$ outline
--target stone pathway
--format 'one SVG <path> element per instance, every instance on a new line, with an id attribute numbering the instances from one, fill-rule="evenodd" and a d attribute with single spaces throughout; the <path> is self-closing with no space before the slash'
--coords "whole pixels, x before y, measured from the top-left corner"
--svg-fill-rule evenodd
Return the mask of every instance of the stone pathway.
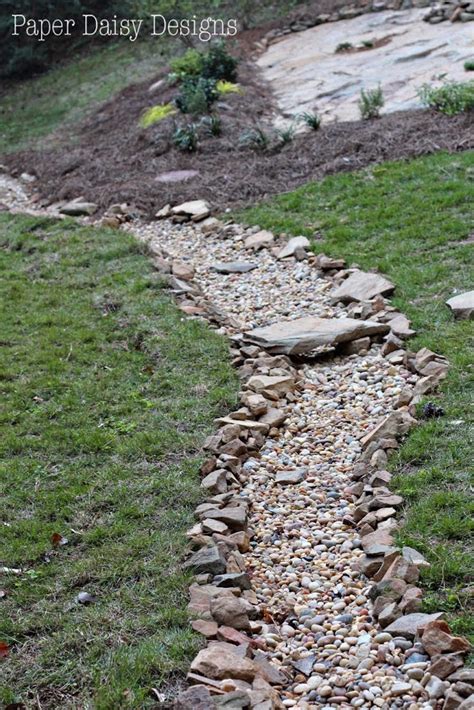
<path id="1" fill-rule="evenodd" d="M 427 9 L 413 9 L 404 11 L 388 11 L 364 14 L 358 17 L 322 25 L 288 35 L 271 45 L 260 57 L 257 62 L 274 91 L 281 111 L 287 118 L 305 111 L 316 111 L 326 120 L 356 120 L 360 118 L 358 103 L 361 89 L 372 89 L 381 84 L 385 97 L 384 112 L 421 108 L 417 92 L 423 84 L 436 82 L 441 77 L 448 80 L 467 81 L 464 62 L 472 56 L 473 24 L 466 22 L 431 24 L 423 21 Z M 358 51 L 334 52 L 341 43 L 350 43 Z M 370 47 L 364 48 L 364 42 Z"/>

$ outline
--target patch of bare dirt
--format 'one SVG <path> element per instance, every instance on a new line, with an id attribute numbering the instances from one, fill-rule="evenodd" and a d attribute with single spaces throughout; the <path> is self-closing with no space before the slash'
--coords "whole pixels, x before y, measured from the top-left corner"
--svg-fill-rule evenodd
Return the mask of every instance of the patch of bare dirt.
<path id="1" fill-rule="evenodd" d="M 175 203 L 194 198 L 204 198 L 220 208 L 251 203 L 273 194 L 288 191 L 308 181 L 320 179 L 328 174 L 359 169 L 374 163 L 418 156 L 442 150 L 453 152 L 474 148 L 474 122 L 472 113 L 449 117 L 426 110 L 392 113 L 377 120 L 336 123 L 322 127 L 319 131 L 301 134 L 282 149 L 259 152 L 240 146 L 239 139 L 243 131 L 257 124 L 270 131 L 275 108 L 269 89 L 259 78 L 255 64 L 242 63 L 239 79 L 245 90 L 243 95 L 229 95 L 218 107 L 222 122 L 222 136 L 201 136 L 198 152 L 187 154 L 178 150 L 171 142 L 172 118 L 150 129 L 141 129 L 138 124 L 141 113 L 150 105 L 171 100 L 177 90 L 168 86 L 150 95 L 150 82 L 129 87 L 81 124 L 64 146 L 11 155 L 5 160 L 19 173 L 25 171 L 36 174 L 41 195 L 51 201 L 81 196 L 97 203 L 104 209 L 116 202 L 127 202 L 151 214 L 168 202 Z M 174 171 L 198 171 L 185 181 L 161 182 L 157 176 Z"/>

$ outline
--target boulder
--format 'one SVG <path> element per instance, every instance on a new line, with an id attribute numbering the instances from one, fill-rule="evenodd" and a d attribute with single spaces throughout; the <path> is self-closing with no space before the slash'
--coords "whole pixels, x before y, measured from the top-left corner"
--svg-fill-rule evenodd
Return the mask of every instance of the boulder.
<path id="1" fill-rule="evenodd" d="M 277 259 L 282 259 L 290 257 L 295 255 L 295 252 L 299 249 L 308 249 L 310 245 L 309 241 L 306 237 L 302 236 L 298 236 L 289 240 L 287 244 L 280 250 L 277 256 Z"/>
<path id="2" fill-rule="evenodd" d="M 190 710 L 191 707 L 194 710 L 215 710 L 216 706 L 208 688 L 203 685 L 194 685 L 179 694 L 173 704 L 173 710 Z"/>
<path id="3" fill-rule="evenodd" d="M 295 381 L 292 375 L 278 376 L 253 375 L 247 382 L 247 386 L 252 390 L 258 393 L 267 391 L 275 393 L 279 396 L 283 396 L 294 389 Z"/>
<path id="4" fill-rule="evenodd" d="M 472 290 L 453 297 L 447 300 L 446 303 L 451 310 L 455 318 L 459 319 L 472 320 L 474 317 L 474 290 Z"/>
<path id="5" fill-rule="evenodd" d="M 193 554 L 190 559 L 185 562 L 183 566 L 187 569 L 190 569 L 197 574 L 209 573 L 214 574 L 220 574 L 226 571 L 226 563 L 224 557 L 218 547 L 213 545 L 213 546 L 202 548 Z"/>
<path id="6" fill-rule="evenodd" d="M 249 612 L 250 606 L 248 602 L 241 598 L 230 596 L 218 596 L 210 600 L 210 610 L 212 618 L 221 626 L 225 626 L 244 631 L 250 630 L 250 625 Z"/>
<path id="7" fill-rule="evenodd" d="M 442 620 L 433 620 L 424 625 L 422 636 L 422 643 L 424 648 L 428 655 L 433 656 L 444 653 L 466 653 L 470 651 L 471 645 L 468 640 L 462 637 L 458 637 L 451 634 L 448 624 Z"/>
<path id="8" fill-rule="evenodd" d="M 458 669 L 464 665 L 462 656 L 460 654 L 452 653 L 442 654 L 432 656 L 431 665 L 429 669 L 430 673 L 435 676 L 444 680 Z"/>
<path id="9" fill-rule="evenodd" d="M 244 341 L 258 345 L 272 353 L 281 353 L 289 355 L 307 353 L 323 346 L 333 346 L 367 336 L 387 333 L 389 329 L 387 325 L 373 321 L 366 321 L 348 318 L 328 319 L 310 316 L 288 321 L 279 322 L 273 325 L 257 328 L 244 334 Z"/>
<path id="10" fill-rule="evenodd" d="M 395 287 L 389 280 L 378 274 L 356 270 L 331 294 L 332 300 L 336 302 L 340 301 L 346 303 L 354 301 L 367 301 L 378 295 L 387 295 L 393 292 Z"/>
<path id="11" fill-rule="evenodd" d="M 272 233 L 266 230 L 262 230 L 258 232 L 247 237 L 244 242 L 245 248 L 250 249 L 257 250 L 271 246 L 274 242 L 274 237 Z"/>
<path id="12" fill-rule="evenodd" d="M 230 678 L 241 679 L 245 681 L 252 682 L 259 669 L 250 659 L 241 657 L 231 650 L 230 644 L 224 643 L 215 643 L 200 651 L 191 664 L 191 671 L 213 679 L 220 680 Z"/>

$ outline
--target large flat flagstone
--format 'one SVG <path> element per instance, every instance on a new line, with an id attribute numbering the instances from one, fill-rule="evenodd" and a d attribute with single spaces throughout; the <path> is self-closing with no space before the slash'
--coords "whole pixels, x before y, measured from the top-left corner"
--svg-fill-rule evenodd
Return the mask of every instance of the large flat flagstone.
<path id="1" fill-rule="evenodd" d="M 316 317 L 305 317 L 296 320 L 279 322 L 273 325 L 254 329 L 244 334 L 244 341 L 256 344 L 273 353 L 292 354 L 298 354 L 307 353 L 324 346 L 332 346 L 367 336 L 387 333 L 389 329 L 388 325 L 369 320 L 365 321 L 347 318 L 335 319 L 327 319 Z"/>

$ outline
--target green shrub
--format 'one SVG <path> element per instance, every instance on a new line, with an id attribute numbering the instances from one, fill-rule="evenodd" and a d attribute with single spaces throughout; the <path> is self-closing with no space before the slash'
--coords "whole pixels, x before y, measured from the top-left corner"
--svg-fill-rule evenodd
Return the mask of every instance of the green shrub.
<path id="1" fill-rule="evenodd" d="M 379 85 L 376 89 L 366 90 L 362 89 L 361 91 L 359 103 L 359 108 L 362 118 L 366 120 L 380 117 L 380 111 L 384 104 L 384 100 L 383 91 Z"/>
<path id="2" fill-rule="evenodd" d="M 205 78 L 201 76 L 198 78 L 187 78 L 182 82 L 180 92 L 175 101 L 175 105 L 182 113 L 196 115 L 201 115 L 208 112 L 213 104 L 218 98 L 219 94 L 216 88 L 216 83 L 214 80 Z"/>
<path id="3" fill-rule="evenodd" d="M 216 88 L 219 93 L 224 95 L 232 93 L 242 94 L 245 92 L 240 85 L 229 81 L 223 80 L 218 80 L 216 84 Z"/>
<path id="4" fill-rule="evenodd" d="M 341 42 L 343 43 L 338 44 L 335 50 L 336 53 L 341 53 L 346 52 L 352 49 L 353 45 L 349 42 Z"/>
<path id="5" fill-rule="evenodd" d="M 203 61 L 202 76 L 217 81 L 222 80 L 235 83 L 237 79 L 237 70 L 238 60 L 229 54 L 223 41 L 218 41 L 209 48 L 208 52 L 203 55 Z"/>
<path id="6" fill-rule="evenodd" d="M 200 124 L 204 129 L 207 134 L 216 137 L 221 135 L 222 131 L 222 123 L 220 117 L 216 114 L 211 114 L 213 115 L 202 117 Z"/>
<path id="7" fill-rule="evenodd" d="M 362 42 L 362 46 L 367 49 L 370 49 L 374 47 L 374 42 L 371 40 L 365 40 Z"/>
<path id="8" fill-rule="evenodd" d="M 464 63 L 464 67 L 465 71 L 474 71 L 474 59 L 470 59 L 472 60 L 468 60 Z"/>
<path id="9" fill-rule="evenodd" d="M 190 123 L 185 126 L 177 128 L 173 134 L 172 139 L 175 146 L 180 150 L 184 152 L 196 152 L 198 144 L 196 126 L 192 123 Z"/>
<path id="10" fill-rule="evenodd" d="M 174 59 L 170 62 L 170 66 L 173 76 L 180 80 L 190 77 L 196 77 L 201 75 L 203 67 L 203 54 L 196 49 L 190 48 L 181 56 Z"/>
<path id="11" fill-rule="evenodd" d="M 302 112 L 297 118 L 297 120 L 301 121 L 314 130 L 318 130 L 321 124 L 321 119 L 316 113 L 312 112 Z"/>
<path id="12" fill-rule="evenodd" d="M 243 147 L 248 147 L 254 149 L 252 150 L 264 151 L 268 149 L 270 145 L 270 137 L 262 128 L 258 127 L 257 128 L 249 129 L 242 133 L 239 140 L 239 144 Z"/>
<path id="13" fill-rule="evenodd" d="M 464 82 L 453 82 L 445 82 L 441 87 L 433 87 L 427 84 L 423 85 L 419 91 L 419 96 L 423 103 L 427 106 L 448 115 L 453 115 L 474 109 L 474 81 Z"/>

